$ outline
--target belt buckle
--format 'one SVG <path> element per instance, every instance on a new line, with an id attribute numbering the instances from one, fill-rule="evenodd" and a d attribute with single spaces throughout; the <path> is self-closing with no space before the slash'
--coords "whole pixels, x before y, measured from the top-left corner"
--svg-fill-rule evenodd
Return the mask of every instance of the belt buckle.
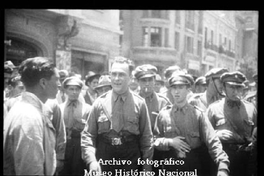
<path id="1" fill-rule="evenodd" d="M 111 144 L 114 146 L 118 145 L 122 145 L 122 143 L 121 138 L 111 138 Z"/>

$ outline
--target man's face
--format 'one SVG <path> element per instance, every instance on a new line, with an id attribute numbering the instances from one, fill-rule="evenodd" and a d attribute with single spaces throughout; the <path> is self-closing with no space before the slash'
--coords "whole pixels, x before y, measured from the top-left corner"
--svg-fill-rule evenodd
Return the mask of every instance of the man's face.
<path id="1" fill-rule="evenodd" d="M 149 94 L 153 93 L 154 89 L 155 81 L 154 77 L 150 77 L 146 78 L 142 78 L 138 80 L 138 81 L 140 88 L 140 92 L 144 94 Z"/>
<path id="2" fill-rule="evenodd" d="M 113 88 L 110 86 L 104 86 L 102 87 L 96 89 L 96 90 L 99 96 L 107 92 Z"/>
<path id="3" fill-rule="evenodd" d="M 231 85 L 227 83 L 225 84 L 225 88 L 224 88 L 227 98 L 231 99 L 229 100 L 237 101 L 241 99 L 243 94 L 243 86 Z"/>
<path id="4" fill-rule="evenodd" d="M 60 78 L 59 74 L 58 69 L 55 68 L 54 73 L 48 81 L 47 79 L 47 88 L 46 90 L 48 98 L 52 99 L 56 98 L 57 90 L 58 92 L 58 87 L 60 86 L 60 82 L 59 78 Z"/>
<path id="5" fill-rule="evenodd" d="M 127 91 L 129 85 L 130 79 L 129 65 L 125 63 L 113 63 L 110 75 L 112 87 L 113 91 L 118 94 L 121 94 Z"/>
<path id="6" fill-rule="evenodd" d="M 155 81 L 155 83 L 154 90 L 159 93 L 162 86 L 163 86 L 161 82 L 157 81 Z"/>
<path id="7" fill-rule="evenodd" d="M 209 89 L 213 90 L 213 91 L 216 95 L 218 92 L 222 93 L 223 91 L 223 85 L 219 78 L 211 78 L 208 88 Z M 214 85 L 215 83 L 215 87 Z"/>
<path id="8" fill-rule="evenodd" d="M 98 86 L 99 77 L 98 79 L 97 77 L 95 78 L 90 82 L 88 82 L 88 86 L 93 90 L 96 89 L 94 88 Z"/>
<path id="9" fill-rule="evenodd" d="M 203 84 L 198 84 L 200 85 L 196 85 L 195 88 L 195 93 L 202 93 L 206 90 L 207 86 Z"/>
<path id="10" fill-rule="evenodd" d="M 174 102 L 177 103 L 181 103 L 187 100 L 186 99 L 186 98 L 189 92 L 189 88 L 187 88 L 187 85 L 173 85 L 175 86 L 171 86 L 170 91 L 171 89 L 171 93 L 174 99 Z"/>
<path id="11" fill-rule="evenodd" d="M 77 100 L 79 96 L 81 91 L 81 87 L 80 87 L 76 85 L 70 85 L 66 87 L 65 92 L 68 96 L 68 99 L 71 100 Z"/>

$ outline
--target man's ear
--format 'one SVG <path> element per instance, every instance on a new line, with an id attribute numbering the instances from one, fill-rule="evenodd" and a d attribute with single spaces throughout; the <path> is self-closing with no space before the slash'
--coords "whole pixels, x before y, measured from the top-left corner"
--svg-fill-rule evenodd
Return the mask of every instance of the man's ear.
<path id="1" fill-rule="evenodd" d="M 44 90 L 46 88 L 47 84 L 47 80 L 45 78 L 41 78 L 39 81 L 40 88 L 41 86 Z"/>

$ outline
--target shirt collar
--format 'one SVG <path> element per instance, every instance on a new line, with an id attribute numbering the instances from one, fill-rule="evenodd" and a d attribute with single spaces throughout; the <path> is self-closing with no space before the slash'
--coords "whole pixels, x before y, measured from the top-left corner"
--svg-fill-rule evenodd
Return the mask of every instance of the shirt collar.
<path id="1" fill-rule="evenodd" d="M 36 108 L 42 112 L 44 109 L 44 105 L 38 97 L 34 94 L 30 92 L 26 91 L 22 93 L 21 92 L 22 100 L 27 102 L 31 104 L 36 107 Z"/>
<path id="2" fill-rule="evenodd" d="M 119 96 L 121 96 L 121 98 L 123 101 L 124 103 L 125 101 L 128 96 L 128 94 L 129 90 L 128 90 L 124 93 L 120 95 L 116 93 L 112 90 L 113 93 L 112 94 L 114 102 L 116 102 Z"/>
<path id="3" fill-rule="evenodd" d="M 187 104 L 189 103 L 187 103 L 182 107 L 180 108 L 175 105 L 173 105 L 173 112 L 175 113 L 179 112 L 183 112 L 185 114 L 187 111 L 188 107 Z"/>

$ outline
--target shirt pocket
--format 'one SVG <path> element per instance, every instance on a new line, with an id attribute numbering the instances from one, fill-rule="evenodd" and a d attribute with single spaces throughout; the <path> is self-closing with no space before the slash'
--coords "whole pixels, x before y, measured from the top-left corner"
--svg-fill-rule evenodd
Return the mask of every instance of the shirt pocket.
<path id="1" fill-rule="evenodd" d="M 126 127 L 128 131 L 134 134 L 138 134 L 139 132 L 139 121 L 138 117 L 134 116 L 136 117 L 128 117 L 127 121 L 126 125 L 127 123 Z"/>
<path id="2" fill-rule="evenodd" d="M 103 115 L 100 115 L 97 122 L 98 122 L 98 133 L 100 134 L 104 132 L 108 132 L 110 129 L 110 122 L 106 115 L 102 114 Z"/>

